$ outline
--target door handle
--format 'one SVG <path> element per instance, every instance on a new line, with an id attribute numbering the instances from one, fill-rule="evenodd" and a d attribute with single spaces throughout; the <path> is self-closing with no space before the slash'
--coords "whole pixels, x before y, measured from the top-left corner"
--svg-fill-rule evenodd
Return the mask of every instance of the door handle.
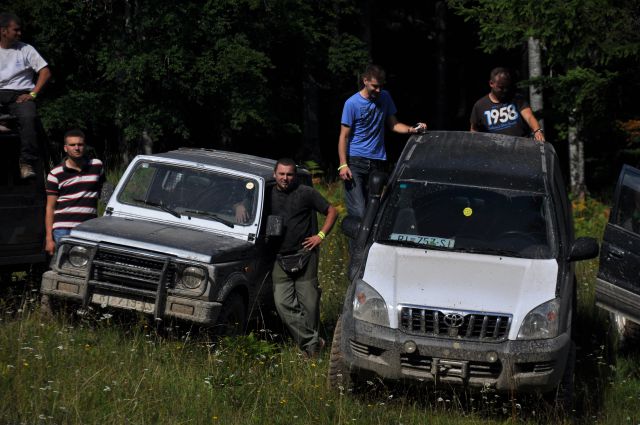
<path id="1" fill-rule="evenodd" d="M 621 258 L 624 257 L 624 250 L 614 247 L 610 247 L 609 252 L 610 255 L 617 258 Z"/>

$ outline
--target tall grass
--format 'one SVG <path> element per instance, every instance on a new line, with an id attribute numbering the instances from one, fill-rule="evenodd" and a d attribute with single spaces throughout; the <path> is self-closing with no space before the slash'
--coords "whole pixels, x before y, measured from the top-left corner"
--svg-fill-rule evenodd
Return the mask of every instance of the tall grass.
<path id="1" fill-rule="evenodd" d="M 446 388 L 372 385 L 371 390 L 358 394 L 333 392 L 326 385 L 328 351 L 315 361 L 304 360 L 296 348 L 274 328 L 269 334 L 258 328 L 245 337 L 216 341 L 184 324 L 177 323 L 168 328 L 157 328 L 148 318 L 114 314 L 99 309 L 88 315 L 60 314 L 53 321 L 41 317 L 37 305 L 37 294 L 23 284 L 2 289 L 3 295 L 0 299 L 0 423 L 17 424 L 297 424 L 550 424 L 563 423 L 536 397 L 511 398 L 488 390 L 471 392 Z M 576 422 L 592 424 L 640 424 L 640 362 L 637 353 L 618 354 L 610 341 L 606 315 L 593 306 L 593 287 L 597 261 L 579 267 L 578 353 Z M 321 319 L 324 333 L 329 337 L 342 306 L 344 293 L 348 283 L 345 274 L 347 251 L 345 240 L 337 226 L 322 245 L 319 281 L 323 289 Z M 576 207 L 576 232 L 600 236 L 605 220 L 598 215 L 607 208 L 594 201 L 581 210 Z M 319 188 L 331 202 L 341 207 L 341 186 L 337 184 Z"/>

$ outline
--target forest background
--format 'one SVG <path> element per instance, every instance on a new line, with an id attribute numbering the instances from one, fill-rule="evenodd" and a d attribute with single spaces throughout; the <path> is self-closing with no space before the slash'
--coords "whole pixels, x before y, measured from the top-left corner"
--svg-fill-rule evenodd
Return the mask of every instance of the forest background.
<path id="1" fill-rule="evenodd" d="M 609 193 L 623 162 L 636 166 L 640 152 L 640 2 L 636 0 L 505 0 L 393 1 L 219 0 L 199 1 L 147 0 L 8 0 L 0 9 L 16 12 L 23 20 L 23 41 L 32 44 L 49 63 L 54 77 L 38 101 L 48 139 L 60 150 L 63 132 L 72 127 L 85 128 L 89 141 L 111 169 L 124 166 L 135 154 L 165 151 L 182 146 L 224 149 L 269 157 L 292 156 L 300 162 L 313 161 L 331 179 L 335 174 L 340 117 L 344 100 L 358 89 L 358 75 L 367 63 L 374 62 L 387 69 L 387 86 L 398 108 L 398 118 L 407 124 L 426 120 L 431 130 L 468 130 L 470 109 L 475 101 L 488 92 L 488 72 L 497 65 L 513 68 L 525 94 L 532 83 L 544 101 L 535 114 L 544 121 L 547 140 L 554 145 L 567 171 L 582 166 L 584 179 L 573 190 Z M 397 159 L 407 136 L 391 134 L 386 140 L 391 164 Z M 540 49 L 536 64 L 532 65 L 529 50 L 533 40 Z"/>

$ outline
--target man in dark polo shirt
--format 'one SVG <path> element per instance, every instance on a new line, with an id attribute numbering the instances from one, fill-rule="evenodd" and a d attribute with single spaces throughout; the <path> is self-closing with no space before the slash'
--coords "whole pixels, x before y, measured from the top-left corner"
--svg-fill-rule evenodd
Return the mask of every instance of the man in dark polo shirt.
<path id="1" fill-rule="evenodd" d="M 317 356 L 325 342 L 318 336 L 319 324 L 319 311 L 320 291 L 317 278 L 319 246 L 332 228 L 337 218 L 337 210 L 313 188 L 299 184 L 296 180 L 296 166 L 293 160 L 285 158 L 278 161 L 274 170 L 276 185 L 271 192 L 271 213 L 283 217 L 283 235 L 277 242 L 278 258 L 274 265 L 272 273 L 274 299 L 277 311 L 301 350 L 309 357 Z M 315 233 L 313 215 L 318 212 L 327 216 L 320 232 Z"/>
<path id="2" fill-rule="evenodd" d="M 60 238 L 69 234 L 72 228 L 87 220 L 97 217 L 97 202 L 104 179 L 103 163 L 98 159 L 90 159 L 85 156 L 85 134 L 80 130 L 75 129 L 67 132 L 64 137 L 64 150 L 67 156 L 60 165 L 52 169 L 47 178 L 46 186 L 47 200 L 45 220 L 46 234 L 46 251 L 52 255 Z"/>

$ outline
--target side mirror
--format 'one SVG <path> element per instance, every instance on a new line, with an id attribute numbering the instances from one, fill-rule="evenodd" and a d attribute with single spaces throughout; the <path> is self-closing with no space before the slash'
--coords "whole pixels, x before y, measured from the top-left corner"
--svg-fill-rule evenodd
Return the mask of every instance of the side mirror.
<path id="1" fill-rule="evenodd" d="M 580 237 L 574 241 L 568 259 L 570 262 L 583 260 L 590 259 L 597 257 L 599 252 L 599 246 L 597 242 L 594 238 L 588 237 Z"/>
<path id="2" fill-rule="evenodd" d="M 114 192 L 115 188 L 115 186 L 111 183 L 107 181 L 103 183 L 100 195 L 100 199 L 106 204 L 108 203 Z"/>
<path id="3" fill-rule="evenodd" d="M 384 172 L 380 171 L 374 171 L 369 178 L 369 196 L 380 197 L 387 182 L 388 178 L 388 174 Z"/>
<path id="4" fill-rule="evenodd" d="M 351 215 L 349 215 L 343 219 L 341 226 L 342 231 L 348 238 L 352 239 L 356 238 L 360 229 L 361 221 L 360 217 Z"/>
<path id="5" fill-rule="evenodd" d="M 269 237 L 277 237 L 282 236 L 283 232 L 283 217 L 276 215 L 271 215 L 267 217 L 267 221 L 266 236 Z"/>

